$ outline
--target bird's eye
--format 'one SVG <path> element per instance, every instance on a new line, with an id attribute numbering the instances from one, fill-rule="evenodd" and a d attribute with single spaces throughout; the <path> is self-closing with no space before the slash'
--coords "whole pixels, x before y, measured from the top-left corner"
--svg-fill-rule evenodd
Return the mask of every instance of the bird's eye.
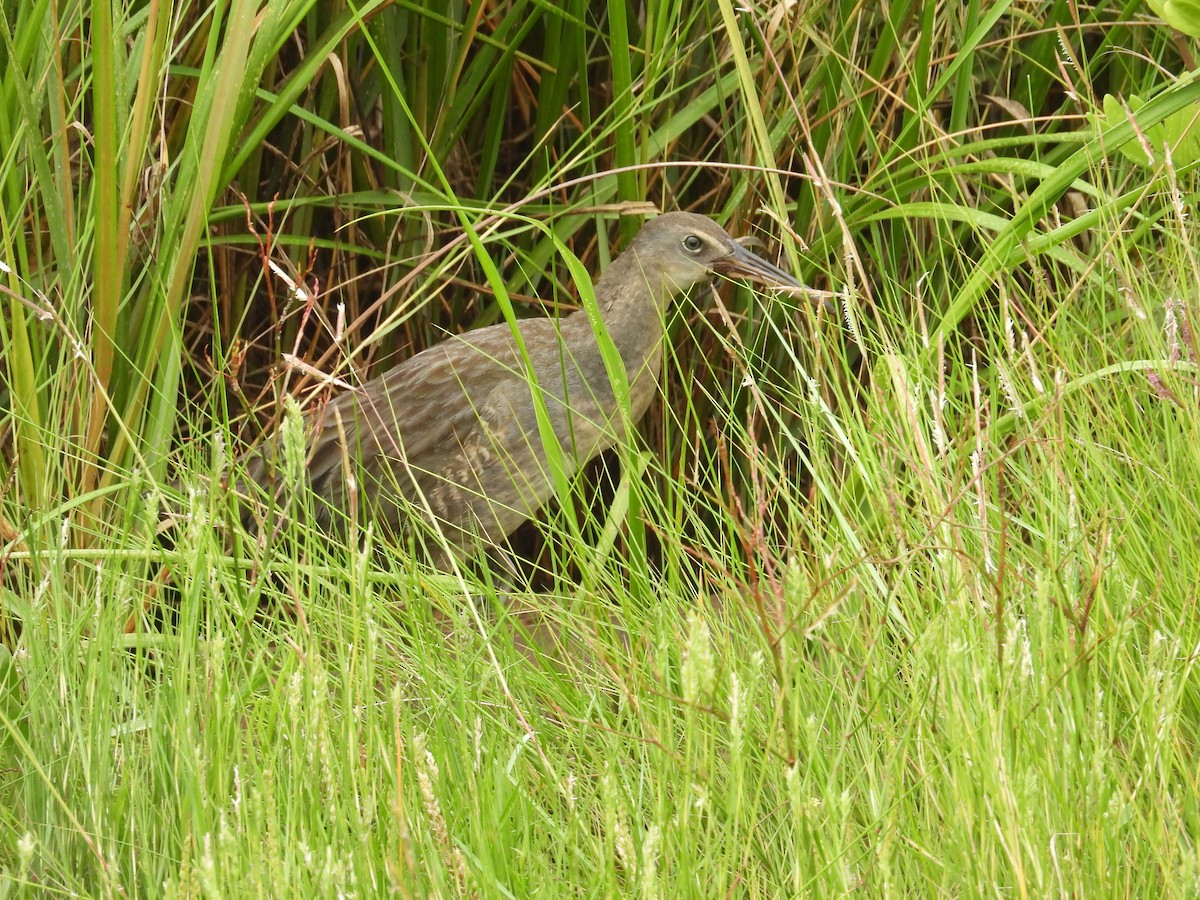
<path id="1" fill-rule="evenodd" d="M 691 253 L 698 253 L 703 247 L 703 242 L 696 234 L 691 234 L 684 238 L 683 245 L 686 250 Z"/>

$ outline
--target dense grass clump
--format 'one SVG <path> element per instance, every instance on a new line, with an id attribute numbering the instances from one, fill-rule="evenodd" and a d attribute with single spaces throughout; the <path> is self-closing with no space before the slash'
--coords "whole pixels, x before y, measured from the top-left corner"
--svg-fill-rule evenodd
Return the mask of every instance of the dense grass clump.
<path id="1" fill-rule="evenodd" d="M 1195 217 L 1196 42 L 1135 6 L 1095 3 L 664 3 L 228 0 L 214 3 L 0 3 L 0 582 L 0 895 L 766 896 L 1195 895 L 1200 892 L 1198 780 L 1200 519 L 1200 264 Z M 654 208 L 700 210 L 747 234 L 814 288 L 812 301 L 720 285 L 671 311 L 662 395 L 636 437 L 586 473 L 507 554 L 441 573 L 366 521 L 335 539 L 294 515 L 282 529 L 246 535 L 229 495 L 246 449 L 279 420 L 289 394 L 306 407 L 453 332 L 577 304 L 568 255 L 599 271 Z"/>

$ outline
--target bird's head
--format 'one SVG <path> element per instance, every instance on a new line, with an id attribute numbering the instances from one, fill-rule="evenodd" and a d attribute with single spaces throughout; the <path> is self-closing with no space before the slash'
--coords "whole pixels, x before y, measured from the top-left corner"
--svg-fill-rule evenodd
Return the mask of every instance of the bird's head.
<path id="1" fill-rule="evenodd" d="M 674 212 L 661 215 L 647 222 L 629 247 L 646 276 L 660 275 L 677 291 L 684 291 L 719 274 L 742 278 L 770 287 L 800 289 L 803 285 L 791 275 L 755 254 L 728 234 L 712 220 L 702 215 L 684 212 Z"/>

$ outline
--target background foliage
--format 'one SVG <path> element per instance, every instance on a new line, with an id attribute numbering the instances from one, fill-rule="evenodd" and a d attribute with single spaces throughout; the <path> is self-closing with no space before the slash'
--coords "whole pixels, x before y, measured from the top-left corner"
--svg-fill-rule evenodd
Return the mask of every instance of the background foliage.
<path id="1" fill-rule="evenodd" d="M 0 893 L 509 894 L 1035 894 L 1197 892 L 1197 475 L 1196 320 L 1200 299 L 1195 222 L 1196 43 L 1136 3 L 706 3 L 497 0 L 4 2 L 0 2 L 0 484 Z M 299 529 L 285 549 L 228 543 L 225 499 L 196 476 L 223 473 L 277 416 L 285 393 L 315 404 L 330 388 L 316 371 L 354 382 L 452 332 L 575 302 L 560 242 L 596 272 L 630 237 L 648 208 L 703 210 L 737 233 L 755 232 L 831 304 L 729 291 L 693 298 L 673 315 L 663 399 L 583 515 L 585 542 L 551 510 L 536 554 L 552 593 L 498 599 L 487 572 L 436 577 L 365 535 L 348 548 Z M 167 479 L 180 476 L 187 517 L 168 548 L 154 535 Z"/>

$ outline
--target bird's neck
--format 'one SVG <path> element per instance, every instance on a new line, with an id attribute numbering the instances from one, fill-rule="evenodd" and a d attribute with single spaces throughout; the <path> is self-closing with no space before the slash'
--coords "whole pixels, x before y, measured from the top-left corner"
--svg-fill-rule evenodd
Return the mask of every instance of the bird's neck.
<path id="1" fill-rule="evenodd" d="M 635 419 L 644 414 L 655 393 L 663 351 L 665 310 L 675 291 L 657 271 L 643 269 L 633 252 L 628 251 L 615 259 L 594 284 L 596 307 L 604 328 L 620 355 L 630 386 L 631 413 Z M 593 323 L 585 307 L 565 318 L 561 326 L 564 343 L 571 348 L 577 364 L 590 384 L 589 391 L 601 395 L 611 389 Z"/>
<path id="2" fill-rule="evenodd" d="M 593 284 L 596 305 L 606 330 L 629 364 L 629 355 L 636 355 L 637 348 L 647 347 L 647 354 L 661 342 L 666 307 L 676 291 L 659 273 L 643 268 L 634 252 L 626 252 L 613 261 Z M 585 308 L 569 317 L 574 327 L 592 330 Z"/>

